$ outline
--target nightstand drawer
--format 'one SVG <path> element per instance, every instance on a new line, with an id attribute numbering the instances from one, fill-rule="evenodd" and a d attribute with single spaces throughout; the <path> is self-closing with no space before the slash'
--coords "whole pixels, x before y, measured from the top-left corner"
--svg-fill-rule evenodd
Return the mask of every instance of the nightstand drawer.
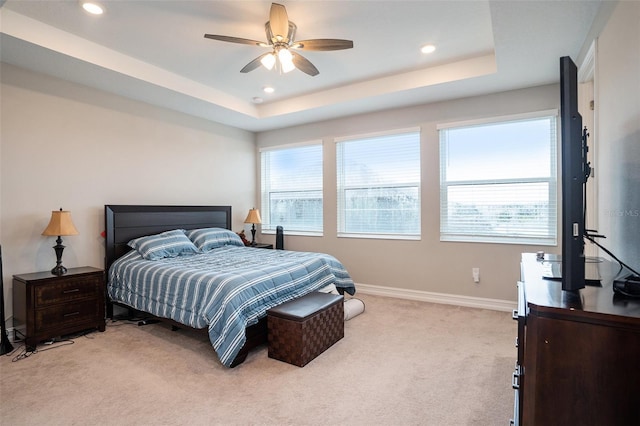
<path id="1" fill-rule="evenodd" d="M 102 282 L 101 278 L 91 277 L 74 277 L 62 281 L 44 284 L 36 285 L 34 289 L 35 293 L 35 307 L 39 308 L 86 298 L 96 298 Z"/>
<path id="2" fill-rule="evenodd" d="M 96 323 L 96 313 L 99 310 L 98 299 L 79 302 L 69 303 L 44 309 L 35 310 L 35 322 L 34 326 L 36 334 L 51 328 L 65 328 L 86 322 L 91 323 Z"/>
<path id="3" fill-rule="evenodd" d="M 105 297 L 104 270 L 91 267 L 68 268 L 67 274 L 55 275 L 48 271 L 13 275 L 13 311 L 14 332 L 23 336 L 27 348 L 34 350 L 39 342 L 59 336 L 75 333 L 95 327 L 100 331 L 105 331 Z"/>

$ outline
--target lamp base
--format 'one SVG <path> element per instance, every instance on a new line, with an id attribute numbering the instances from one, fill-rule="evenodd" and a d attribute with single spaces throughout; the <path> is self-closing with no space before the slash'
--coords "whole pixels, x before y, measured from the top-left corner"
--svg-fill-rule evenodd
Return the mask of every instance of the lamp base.
<path id="1" fill-rule="evenodd" d="M 59 235 L 56 241 L 57 245 L 53 247 L 55 251 L 57 260 L 56 261 L 56 265 L 51 271 L 52 274 L 57 275 L 62 275 L 66 273 L 67 269 L 62 264 L 62 256 L 65 246 L 61 244 L 63 241 Z"/>
<path id="2" fill-rule="evenodd" d="M 252 237 L 251 246 L 254 247 L 255 247 L 257 243 L 256 243 L 255 239 L 256 229 L 255 224 L 252 224 L 251 233 L 252 233 Z"/>
<path id="3" fill-rule="evenodd" d="M 59 264 L 51 270 L 51 273 L 58 276 L 63 275 L 67 272 L 67 268 Z"/>

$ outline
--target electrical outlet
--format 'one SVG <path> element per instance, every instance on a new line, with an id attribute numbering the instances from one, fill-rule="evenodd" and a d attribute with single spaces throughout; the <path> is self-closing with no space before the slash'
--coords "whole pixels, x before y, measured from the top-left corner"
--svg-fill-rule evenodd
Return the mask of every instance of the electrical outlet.
<path id="1" fill-rule="evenodd" d="M 476 267 L 474 267 L 473 269 L 472 267 L 472 272 L 473 280 L 475 283 L 479 283 L 480 279 L 480 269 Z"/>

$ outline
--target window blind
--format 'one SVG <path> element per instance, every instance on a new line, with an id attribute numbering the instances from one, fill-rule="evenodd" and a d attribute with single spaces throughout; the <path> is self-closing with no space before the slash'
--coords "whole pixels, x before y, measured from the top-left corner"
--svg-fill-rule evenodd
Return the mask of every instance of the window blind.
<path id="1" fill-rule="evenodd" d="M 496 121 L 440 128 L 440 164 L 441 180 L 440 197 L 441 241 L 473 241 L 552 245 L 557 244 L 557 138 L 556 115 L 547 111 L 538 115 L 530 115 L 525 118 L 510 119 L 506 117 Z"/>
<path id="2" fill-rule="evenodd" d="M 310 144 L 261 151 L 261 176 L 262 230 L 268 232 L 275 232 L 277 226 L 282 226 L 288 234 L 300 234 L 321 235 L 323 230 L 323 170 L 322 145 L 320 141 Z"/>
<path id="3" fill-rule="evenodd" d="M 397 238 L 420 238 L 420 129 L 408 129 L 391 133 L 339 139 L 336 144 L 337 170 L 338 235 L 345 237 Z"/>

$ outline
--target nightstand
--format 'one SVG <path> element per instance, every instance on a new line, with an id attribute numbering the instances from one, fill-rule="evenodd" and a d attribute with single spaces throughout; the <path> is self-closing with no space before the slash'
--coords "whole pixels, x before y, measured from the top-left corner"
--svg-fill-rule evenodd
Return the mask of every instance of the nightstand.
<path id="1" fill-rule="evenodd" d="M 249 247 L 256 248 L 269 249 L 273 249 L 273 244 L 264 244 L 256 243 L 256 245 Z"/>
<path id="2" fill-rule="evenodd" d="M 13 275 L 13 308 L 15 332 L 23 335 L 27 348 L 34 349 L 40 341 L 93 328 L 105 332 L 105 279 L 103 270 L 91 267 L 70 268 L 66 274 L 58 276 L 48 272 Z"/>

